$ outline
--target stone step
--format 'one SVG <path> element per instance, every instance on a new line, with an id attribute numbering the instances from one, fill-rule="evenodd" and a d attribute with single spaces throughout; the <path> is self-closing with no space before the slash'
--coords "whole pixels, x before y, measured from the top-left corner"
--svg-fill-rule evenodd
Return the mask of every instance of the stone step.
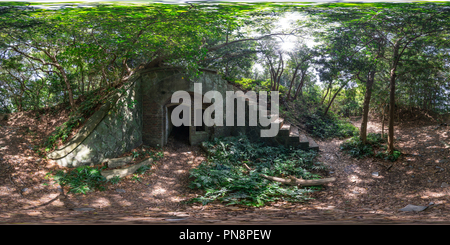
<path id="1" fill-rule="evenodd" d="M 319 150 L 319 146 L 318 145 L 311 137 L 307 137 L 308 139 L 309 145 L 309 149 L 312 150 L 318 151 Z"/>
<path id="2" fill-rule="evenodd" d="M 278 125 L 278 128 L 281 129 L 281 128 L 284 124 L 284 119 L 279 117 L 276 119 L 267 126 L 262 126 L 259 124 L 261 128 L 266 129 L 268 129 L 272 127 L 272 124 Z M 271 115 L 271 117 L 275 116 L 277 115 Z"/>
<path id="3" fill-rule="evenodd" d="M 150 164 L 154 161 L 153 160 L 152 158 L 148 158 L 139 163 L 135 164 L 125 168 L 121 169 L 104 170 L 101 174 L 108 180 L 114 177 L 114 176 L 118 176 L 121 178 L 132 174 L 138 169 L 142 166 L 147 165 L 152 165 Z"/>
<path id="4" fill-rule="evenodd" d="M 308 149 L 309 147 L 309 141 L 307 136 L 303 134 L 300 134 L 299 137 L 299 147 L 302 149 Z"/>
<path id="5" fill-rule="evenodd" d="M 289 137 L 299 137 L 299 129 L 297 127 L 293 126 L 291 126 L 290 129 Z"/>
<path id="6" fill-rule="evenodd" d="M 284 122 L 284 118 L 280 118 L 280 117 L 276 119 L 274 123 L 278 123 L 279 124 L 279 128 L 281 128 L 283 126 Z"/>
<path id="7" fill-rule="evenodd" d="M 282 125 L 278 134 L 280 136 L 284 137 L 289 136 L 291 128 L 291 125 L 289 123 L 283 122 L 283 125 Z"/>
<path id="8" fill-rule="evenodd" d="M 288 138 L 287 136 L 286 139 L 286 145 L 289 146 L 298 147 L 300 146 L 299 137 L 299 132 L 297 127 L 291 125 Z"/>

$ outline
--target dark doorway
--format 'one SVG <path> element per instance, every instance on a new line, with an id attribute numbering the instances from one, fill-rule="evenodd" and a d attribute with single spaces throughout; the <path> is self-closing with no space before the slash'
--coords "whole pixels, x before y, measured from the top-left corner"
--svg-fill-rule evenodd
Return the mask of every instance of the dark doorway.
<path id="1" fill-rule="evenodd" d="M 189 126 L 186 126 L 182 125 L 180 126 L 173 126 L 172 130 L 169 136 L 169 137 L 174 139 L 175 140 L 188 144 L 189 144 Z"/>

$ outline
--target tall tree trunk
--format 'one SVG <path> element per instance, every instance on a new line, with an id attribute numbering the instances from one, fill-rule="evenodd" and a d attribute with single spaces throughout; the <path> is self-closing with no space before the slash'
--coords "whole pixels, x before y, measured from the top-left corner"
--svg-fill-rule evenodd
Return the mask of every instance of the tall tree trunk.
<path id="1" fill-rule="evenodd" d="M 384 134 L 385 118 L 385 107 L 383 104 L 382 113 L 382 125 L 381 134 L 381 138 L 384 139 Z"/>
<path id="2" fill-rule="evenodd" d="M 364 99 L 363 110 L 363 116 L 361 124 L 360 137 L 363 144 L 366 144 L 367 134 L 367 133 L 368 114 L 370 102 L 372 90 L 373 82 L 374 84 L 374 79 L 375 71 L 371 71 L 370 73 L 369 71 L 369 76 L 366 85 L 366 90 Z"/>
<path id="3" fill-rule="evenodd" d="M 395 97 L 395 82 L 397 74 L 396 73 L 399 57 L 399 42 L 396 42 L 394 46 L 393 58 L 393 62 L 392 67 L 390 73 L 390 93 L 389 110 L 388 143 L 388 150 L 389 154 L 393 154 L 394 148 L 394 129 Z"/>
<path id="4" fill-rule="evenodd" d="M 394 122 L 395 102 L 395 80 L 396 76 L 395 69 L 395 68 L 391 69 L 390 80 L 390 97 L 389 106 L 389 116 L 388 121 L 389 119 L 388 126 L 388 150 L 389 154 L 392 154 L 394 149 Z"/>

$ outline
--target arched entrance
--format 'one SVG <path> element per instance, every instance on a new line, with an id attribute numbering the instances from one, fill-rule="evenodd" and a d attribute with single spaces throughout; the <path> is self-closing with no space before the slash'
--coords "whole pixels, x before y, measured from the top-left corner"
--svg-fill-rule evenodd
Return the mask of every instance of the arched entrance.
<path id="1" fill-rule="evenodd" d="M 189 138 L 190 132 L 190 126 L 180 125 L 182 126 L 174 126 L 171 119 L 171 115 L 174 109 L 175 108 L 179 106 L 183 106 L 178 103 L 172 103 L 168 104 L 164 107 L 165 115 L 164 145 L 168 143 L 170 137 L 177 141 L 188 144 L 190 144 L 190 136 Z M 189 117 L 191 115 L 181 115 L 182 117 L 187 116 Z"/>
<path id="2" fill-rule="evenodd" d="M 164 145 L 168 143 L 170 137 L 177 141 L 185 143 L 192 145 L 196 145 L 203 141 L 210 139 L 210 136 L 213 131 L 213 127 L 208 127 L 204 125 L 201 119 L 202 125 L 198 126 L 194 126 L 194 93 L 190 92 L 189 93 L 191 96 L 191 108 L 189 111 L 190 115 L 185 115 L 191 119 L 191 126 L 187 126 L 183 125 L 177 127 L 173 125 L 171 118 L 172 113 L 174 109 L 179 106 L 184 106 L 179 103 L 173 103 L 167 102 L 164 108 Z M 202 108 L 196 113 L 203 119 L 203 114 L 206 108 L 210 106 L 212 103 L 202 103 Z M 180 115 L 180 117 L 184 117 L 184 115 Z"/>

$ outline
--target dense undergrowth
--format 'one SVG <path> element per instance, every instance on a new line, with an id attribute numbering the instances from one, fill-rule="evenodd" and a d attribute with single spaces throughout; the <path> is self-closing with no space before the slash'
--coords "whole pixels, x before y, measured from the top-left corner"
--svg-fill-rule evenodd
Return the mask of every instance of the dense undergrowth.
<path id="1" fill-rule="evenodd" d="M 209 142 L 203 142 L 202 146 L 209 154 L 208 161 L 203 162 L 196 168 L 191 170 L 191 175 L 194 179 L 189 187 L 205 190 L 205 194 L 190 201 L 205 204 L 215 201 L 220 201 L 226 204 L 241 204 L 251 206 L 262 206 L 270 202 L 279 201 L 301 202 L 310 199 L 306 194 L 320 188 L 316 187 L 301 188 L 294 186 L 285 186 L 279 183 L 268 180 L 260 176 L 260 174 L 279 177 L 294 176 L 298 178 L 309 179 L 319 178 L 319 174 L 312 174 L 310 170 L 322 170 L 326 168 L 323 164 L 314 161 L 317 152 L 309 152 L 298 149 L 289 149 L 282 146 L 274 147 L 258 143 L 251 142 L 244 136 L 217 139 Z M 247 169 L 244 164 L 248 165 L 252 170 Z"/>
<path id="2" fill-rule="evenodd" d="M 373 157 L 382 158 L 386 160 L 395 161 L 401 156 L 401 152 L 397 149 L 393 150 L 393 154 L 389 154 L 387 151 L 387 146 L 385 145 L 387 136 L 382 137 L 381 134 L 369 133 L 366 140 L 366 144 L 363 144 L 361 139 L 359 135 L 353 137 L 341 144 L 340 149 L 344 152 L 355 158 L 359 159 L 367 157 Z"/>
<path id="3" fill-rule="evenodd" d="M 310 114 L 303 115 L 303 120 L 305 123 L 306 129 L 312 136 L 324 139 L 335 138 L 346 138 L 358 135 L 359 131 L 357 127 L 353 126 L 350 122 L 339 118 L 332 113 L 328 113 L 326 116 L 320 109 Z"/>

